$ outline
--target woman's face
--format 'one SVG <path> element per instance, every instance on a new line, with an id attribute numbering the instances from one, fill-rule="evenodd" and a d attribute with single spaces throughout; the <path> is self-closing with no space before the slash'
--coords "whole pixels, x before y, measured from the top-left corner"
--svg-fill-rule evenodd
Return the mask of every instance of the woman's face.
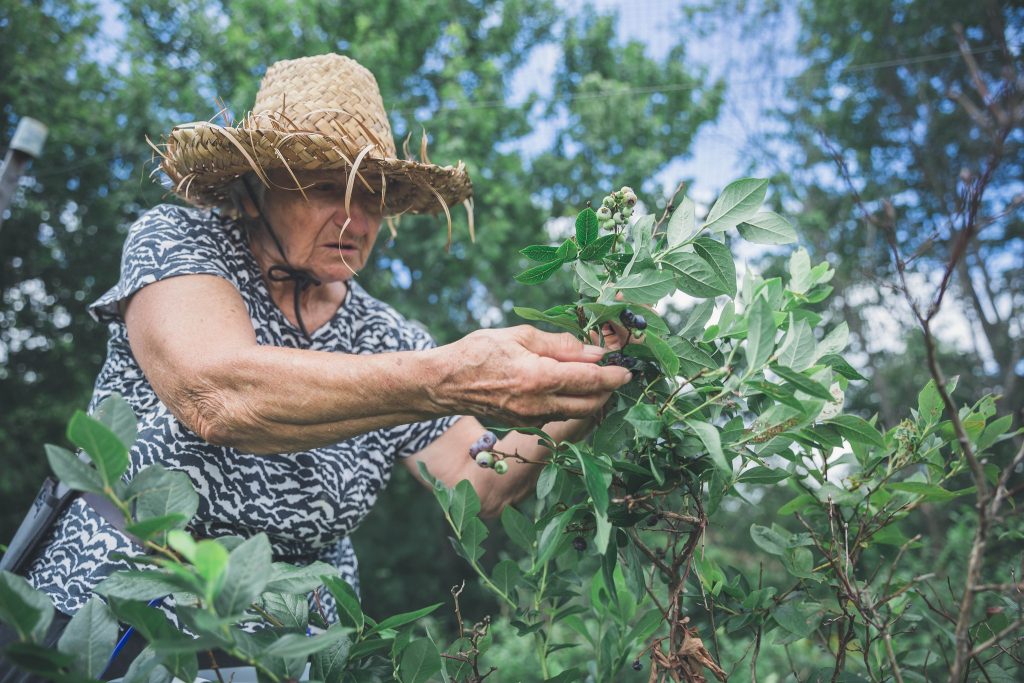
<path id="1" fill-rule="evenodd" d="M 294 189 L 280 189 L 294 187 L 294 180 L 286 173 L 270 174 L 272 183 L 265 192 L 264 213 L 284 247 L 290 265 L 310 271 L 323 282 L 347 281 L 367 264 L 379 230 L 382 218 L 379 212 L 379 196 L 374 197 L 357 178 L 350 206 L 350 214 L 345 211 L 345 176 L 337 171 L 322 172 L 297 172 L 296 176 L 305 195 Z M 264 250 L 275 259 L 280 257 L 270 237 L 264 231 L 260 236 Z"/>

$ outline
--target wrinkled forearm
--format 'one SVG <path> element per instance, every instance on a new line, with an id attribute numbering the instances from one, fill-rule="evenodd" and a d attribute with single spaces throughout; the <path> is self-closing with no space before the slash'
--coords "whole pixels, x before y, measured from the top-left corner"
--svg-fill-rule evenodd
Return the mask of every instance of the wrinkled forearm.
<path id="1" fill-rule="evenodd" d="M 445 413 L 428 391 L 442 371 L 438 350 L 362 355 L 356 355 L 260 346 L 232 353 L 229 357 L 207 360 L 201 367 L 198 382 L 194 379 L 176 395 L 177 416 L 207 441 L 252 453 L 265 454 L 305 450 L 337 442 L 372 430 L 433 418 Z"/>

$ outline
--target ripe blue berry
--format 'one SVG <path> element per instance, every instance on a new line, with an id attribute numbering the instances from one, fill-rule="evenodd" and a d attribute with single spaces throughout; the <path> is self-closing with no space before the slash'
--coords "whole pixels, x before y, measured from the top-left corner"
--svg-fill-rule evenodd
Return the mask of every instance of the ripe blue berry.
<path id="1" fill-rule="evenodd" d="M 619 318 L 622 323 L 628 328 L 633 327 L 635 319 L 635 316 L 632 311 L 628 309 L 624 309 L 620 314 Z"/>
<path id="2" fill-rule="evenodd" d="M 487 431 L 482 435 L 480 436 L 477 442 L 481 445 L 481 450 L 489 450 L 495 446 L 497 442 L 497 437 L 492 431 Z"/>
<path id="3" fill-rule="evenodd" d="M 636 659 L 632 664 L 632 668 L 636 671 L 641 671 L 643 667 L 639 659 Z"/>
<path id="4" fill-rule="evenodd" d="M 575 550 L 579 552 L 585 551 L 587 547 L 587 542 L 582 536 L 578 536 L 574 538 L 572 543 Z"/>
<path id="5" fill-rule="evenodd" d="M 477 455 L 481 452 L 481 450 L 478 443 L 475 443 L 469 447 L 469 457 L 475 459 Z"/>
<path id="6" fill-rule="evenodd" d="M 638 331 L 642 331 L 646 329 L 647 325 L 645 318 L 642 315 L 636 314 L 633 319 L 633 327 Z"/>

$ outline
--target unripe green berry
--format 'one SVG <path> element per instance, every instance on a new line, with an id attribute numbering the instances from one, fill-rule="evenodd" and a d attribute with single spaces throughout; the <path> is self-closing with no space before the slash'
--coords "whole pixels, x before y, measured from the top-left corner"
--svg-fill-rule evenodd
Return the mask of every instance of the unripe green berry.
<path id="1" fill-rule="evenodd" d="M 606 220 L 612 217 L 612 212 L 608 206 L 603 206 L 598 209 L 596 213 L 599 220 Z"/>
<path id="2" fill-rule="evenodd" d="M 633 214 L 633 209 L 628 205 L 622 208 L 621 213 L 623 217 L 628 218 Z"/>
<path id="3" fill-rule="evenodd" d="M 603 197 L 602 204 L 603 207 L 609 207 L 613 206 L 614 202 L 614 198 L 610 195 Z"/>
<path id="4" fill-rule="evenodd" d="M 500 460 L 494 463 L 493 468 L 496 474 L 503 475 L 507 472 L 509 468 L 508 463 L 503 460 Z"/>
<path id="5" fill-rule="evenodd" d="M 621 212 L 617 212 L 613 215 L 612 220 L 616 223 L 621 223 L 623 222 L 623 218 Z"/>
<path id="6" fill-rule="evenodd" d="M 477 465 L 483 468 L 490 468 L 494 464 L 494 460 L 493 455 L 489 452 L 484 451 L 478 454 L 475 459 Z"/>

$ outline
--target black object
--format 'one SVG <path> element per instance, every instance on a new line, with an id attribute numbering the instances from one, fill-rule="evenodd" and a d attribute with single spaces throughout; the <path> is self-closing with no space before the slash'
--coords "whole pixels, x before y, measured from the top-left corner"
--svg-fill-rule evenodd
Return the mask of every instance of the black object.
<path id="1" fill-rule="evenodd" d="M 0 560 L 0 569 L 20 575 L 34 556 L 35 552 L 52 527 L 57 518 L 79 493 L 49 477 L 43 483 L 29 510 L 8 546 L 7 551 Z"/>
<path id="2" fill-rule="evenodd" d="M 109 524 L 129 537 L 135 545 L 141 548 L 141 544 L 126 531 L 126 521 L 123 515 L 110 500 L 103 496 L 93 493 L 83 493 L 72 489 L 52 478 L 47 477 L 10 543 L 7 551 L 0 560 L 0 569 L 21 575 L 35 556 L 40 545 L 47 536 L 56 520 L 77 496 L 81 496 L 85 502 Z"/>

